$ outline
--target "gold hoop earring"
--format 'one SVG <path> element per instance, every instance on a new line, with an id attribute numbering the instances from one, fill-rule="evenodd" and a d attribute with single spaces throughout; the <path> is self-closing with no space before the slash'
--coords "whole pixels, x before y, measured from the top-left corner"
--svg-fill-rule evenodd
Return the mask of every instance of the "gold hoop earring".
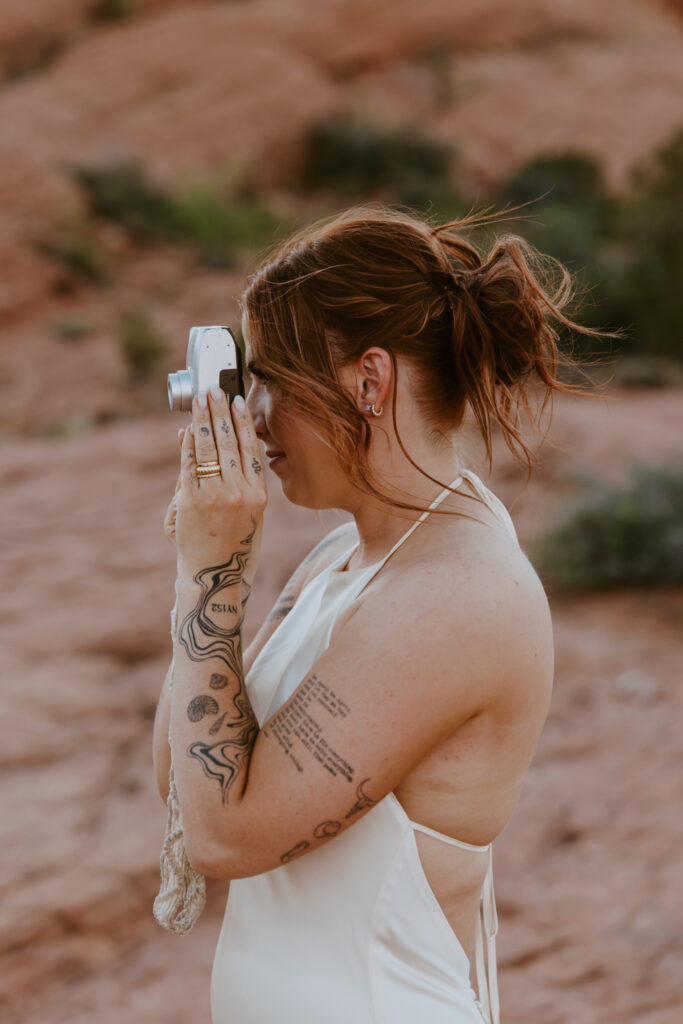
<path id="1" fill-rule="evenodd" d="M 378 417 L 382 415 L 383 411 L 383 406 L 378 410 L 375 409 L 374 403 L 371 405 L 366 405 L 366 411 L 371 411 L 374 417 Z"/>

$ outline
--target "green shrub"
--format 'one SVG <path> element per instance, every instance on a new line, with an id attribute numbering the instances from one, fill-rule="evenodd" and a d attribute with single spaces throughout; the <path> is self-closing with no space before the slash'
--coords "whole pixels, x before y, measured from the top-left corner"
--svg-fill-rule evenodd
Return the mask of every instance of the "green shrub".
<path id="1" fill-rule="evenodd" d="M 85 191 L 90 210 L 94 216 L 116 223 L 138 241 L 144 243 L 162 242 L 192 246 L 202 264 L 221 267 L 233 266 L 241 251 L 261 247 L 265 242 L 273 240 L 281 229 L 271 211 L 259 200 L 246 194 L 222 195 L 214 186 L 200 183 L 175 193 L 166 191 L 149 179 L 142 165 L 135 161 L 121 161 L 108 166 L 96 168 L 73 166 L 68 169 Z"/>
<path id="2" fill-rule="evenodd" d="M 120 318 L 118 330 L 119 346 L 130 382 L 139 383 L 149 380 L 156 372 L 162 359 L 167 355 L 167 344 L 144 309 L 137 308 L 125 311 Z"/>
<path id="3" fill-rule="evenodd" d="M 453 155 L 451 149 L 444 144 L 427 138 L 410 128 L 390 130 L 350 116 L 332 116 L 314 126 L 307 141 L 304 178 L 306 186 L 327 190 L 351 197 L 371 196 L 379 192 L 387 192 L 398 201 L 407 205 L 418 205 L 430 200 L 435 192 L 441 193 L 448 188 Z"/>
<path id="4" fill-rule="evenodd" d="M 683 131 L 680 131 L 650 162 L 637 170 L 633 177 L 633 191 L 624 204 L 620 228 L 629 256 L 620 281 L 620 298 L 631 315 L 639 350 L 683 359 L 683 218 Z"/>
<path id="5" fill-rule="evenodd" d="M 545 536 L 535 550 L 535 560 L 543 577 L 551 584 L 563 588 L 595 589 L 622 586 L 650 586 L 683 584 L 683 468 L 635 467 L 630 484 L 609 489 L 596 485 L 593 493 L 568 511 L 562 521 Z"/>
<path id="6" fill-rule="evenodd" d="M 560 154 L 541 155 L 533 159 L 513 173 L 502 188 L 503 197 L 514 205 L 536 201 L 545 197 L 546 202 L 572 207 L 602 209 L 607 200 L 605 185 L 599 164 L 593 159 L 581 153 L 568 152 Z M 535 204 L 532 212 L 538 208 Z"/>
<path id="7" fill-rule="evenodd" d="M 181 234 L 181 227 L 169 196 L 148 178 L 142 166 L 136 161 L 122 160 L 106 166 L 94 167 L 71 165 L 68 170 L 85 191 L 89 206 L 93 215 L 121 226 L 140 241 L 162 240 L 167 241 L 177 240 Z"/>
<path id="8" fill-rule="evenodd" d="M 115 21 L 124 19 L 133 13 L 135 9 L 135 4 L 134 0 L 94 0 L 91 6 L 91 18 L 95 21 Z"/>
<path id="9" fill-rule="evenodd" d="M 80 218 L 63 221 L 52 239 L 38 242 L 38 248 L 49 257 L 63 265 L 69 272 L 80 278 L 97 283 L 102 283 L 108 278 L 104 256 L 89 224 Z"/>
<path id="10" fill-rule="evenodd" d="M 274 239 L 279 230 L 277 222 L 270 210 L 257 199 L 245 198 L 237 202 L 223 198 L 210 186 L 197 185 L 181 193 L 171 201 L 173 214 L 180 228 L 180 236 L 195 249 L 199 259 L 204 265 L 216 267 L 229 267 L 235 265 L 240 253 L 251 248 L 259 248 L 265 243 Z"/>
<path id="11" fill-rule="evenodd" d="M 52 326 L 55 333 L 59 339 L 68 343 L 78 343 L 84 340 L 91 332 L 92 328 L 90 323 L 80 315 L 76 313 L 72 313 L 54 321 Z"/>

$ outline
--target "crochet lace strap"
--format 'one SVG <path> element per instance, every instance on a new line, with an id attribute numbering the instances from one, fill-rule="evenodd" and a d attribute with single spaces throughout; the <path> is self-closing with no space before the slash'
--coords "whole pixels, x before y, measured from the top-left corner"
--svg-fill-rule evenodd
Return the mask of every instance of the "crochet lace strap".
<path id="1" fill-rule="evenodd" d="M 167 801 L 167 822 L 160 860 L 161 885 L 153 909 L 155 919 L 165 929 L 176 934 L 184 934 L 189 932 L 203 911 L 206 899 L 206 880 L 191 865 L 185 848 L 182 821 L 174 775 L 172 747 L 169 774 L 169 793 Z M 176 631 L 177 598 L 171 614 L 171 638 L 175 640 Z M 173 662 L 169 676 L 169 694 L 171 701 L 173 694 Z"/>

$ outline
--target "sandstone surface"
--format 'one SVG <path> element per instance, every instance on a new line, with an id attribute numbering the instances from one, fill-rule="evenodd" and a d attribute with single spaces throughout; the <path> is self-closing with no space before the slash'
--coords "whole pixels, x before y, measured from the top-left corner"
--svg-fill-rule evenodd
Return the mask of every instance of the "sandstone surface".
<path id="1" fill-rule="evenodd" d="M 0 801 L 4 829 L 0 942 L 4 1020 L 39 1024 L 138 1021 L 207 1021 L 210 962 L 225 898 L 220 883 L 212 884 L 206 917 L 191 935 L 181 939 L 163 934 L 150 917 L 165 813 L 152 781 L 150 742 L 154 705 L 169 657 L 168 612 L 172 598 L 173 553 L 160 528 L 176 473 L 175 430 L 168 415 L 149 415 L 62 440 L 28 439 L 6 450 L 0 481 L 5 525 L 0 552 L 5 583 L 0 602 L 3 702 L 0 750 L 5 780 Z M 680 816 L 672 812 L 677 802 L 677 725 L 683 699 L 678 685 L 683 595 L 669 591 L 552 599 L 557 643 L 557 682 L 551 714 L 517 813 L 496 844 L 496 882 L 501 914 L 500 956 L 502 996 L 507 1018 L 566 1024 L 577 1019 L 625 1024 L 675 1024 L 681 992 Z M 525 548 L 562 506 L 577 474 L 622 477 L 633 456 L 681 458 L 681 393 L 617 393 L 611 401 L 565 398 L 557 402 L 549 444 L 527 488 L 522 469 L 499 451 L 492 485 L 510 505 Z M 288 506 L 272 478 L 261 570 L 249 610 L 247 634 L 251 635 L 293 566 L 318 537 L 338 520 L 329 512 L 322 527 L 312 512 Z"/>
<path id="2" fill-rule="evenodd" d="M 168 614 L 172 599 L 173 553 L 160 528 L 177 471 L 176 423 L 165 411 L 165 372 L 182 366 L 189 324 L 236 321 L 246 270 L 200 270 L 189 252 L 165 246 L 138 248 L 115 225 L 93 229 L 111 274 L 104 286 L 76 282 L 42 247 L 84 214 L 84 203 L 62 164 L 137 157 L 164 186 L 236 176 L 248 169 L 280 202 L 309 127 L 325 114 L 349 110 L 383 123 L 416 125 L 457 147 L 463 185 L 482 196 L 525 159 L 545 150 L 581 149 L 600 158 L 612 187 L 623 188 L 631 167 L 669 137 L 683 120 L 683 9 L 679 0 L 517 1 L 319 0 L 314 9 L 302 0 L 252 0 L 236 3 L 137 0 L 131 17 L 111 22 L 94 19 L 91 0 L 0 0 L 0 509 L 0 670 L 1 686 L 0 1016 L 10 1024 L 208 1023 L 208 977 L 225 898 L 221 885 L 211 884 L 208 910 L 192 935 L 181 940 L 160 932 L 151 915 L 165 812 L 151 778 L 151 730 L 154 707 L 169 659 Z M 679 1024 L 683 919 L 677 758 L 683 595 L 678 590 L 551 597 L 557 641 L 557 682 L 551 714 L 516 815 L 496 844 L 496 882 L 501 918 L 499 946 L 504 1020 L 548 1024 Z M 612 391 L 607 399 L 561 399 L 531 484 L 497 441 L 491 484 L 511 509 L 525 550 L 592 475 L 597 480 L 623 478 L 631 461 L 679 462 L 683 448 L 681 391 Z M 245 632 L 250 636 L 300 557 L 337 520 L 288 506 L 272 479 L 264 551 Z M 131 384 L 116 337 L 121 314 L 142 306 L 168 343 L 161 370 L 150 385 Z M 75 320 L 84 330 L 77 340 L 62 328 Z M 471 465 L 488 475 L 474 447 Z"/>

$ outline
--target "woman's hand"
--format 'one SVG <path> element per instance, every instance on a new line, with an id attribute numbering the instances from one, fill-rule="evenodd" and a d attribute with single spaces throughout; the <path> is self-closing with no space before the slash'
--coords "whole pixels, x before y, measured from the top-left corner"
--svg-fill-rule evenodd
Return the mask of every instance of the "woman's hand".
<path id="1" fill-rule="evenodd" d="M 223 390 L 218 389 L 207 396 L 207 407 L 203 408 L 197 397 L 193 400 L 192 423 L 182 439 L 180 487 L 175 496 L 176 508 L 175 531 L 179 577 L 187 579 L 206 569 L 226 565 L 238 551 L 248 555 L 254 535 L 260 524 L 267 499 L 267 493 L 257 436 L 251 415 L 243 399 L 236 397 L 230 408 Z M 213 462 L 220 463 L 220 474 L 198 478 L 196 466 Z"/>

